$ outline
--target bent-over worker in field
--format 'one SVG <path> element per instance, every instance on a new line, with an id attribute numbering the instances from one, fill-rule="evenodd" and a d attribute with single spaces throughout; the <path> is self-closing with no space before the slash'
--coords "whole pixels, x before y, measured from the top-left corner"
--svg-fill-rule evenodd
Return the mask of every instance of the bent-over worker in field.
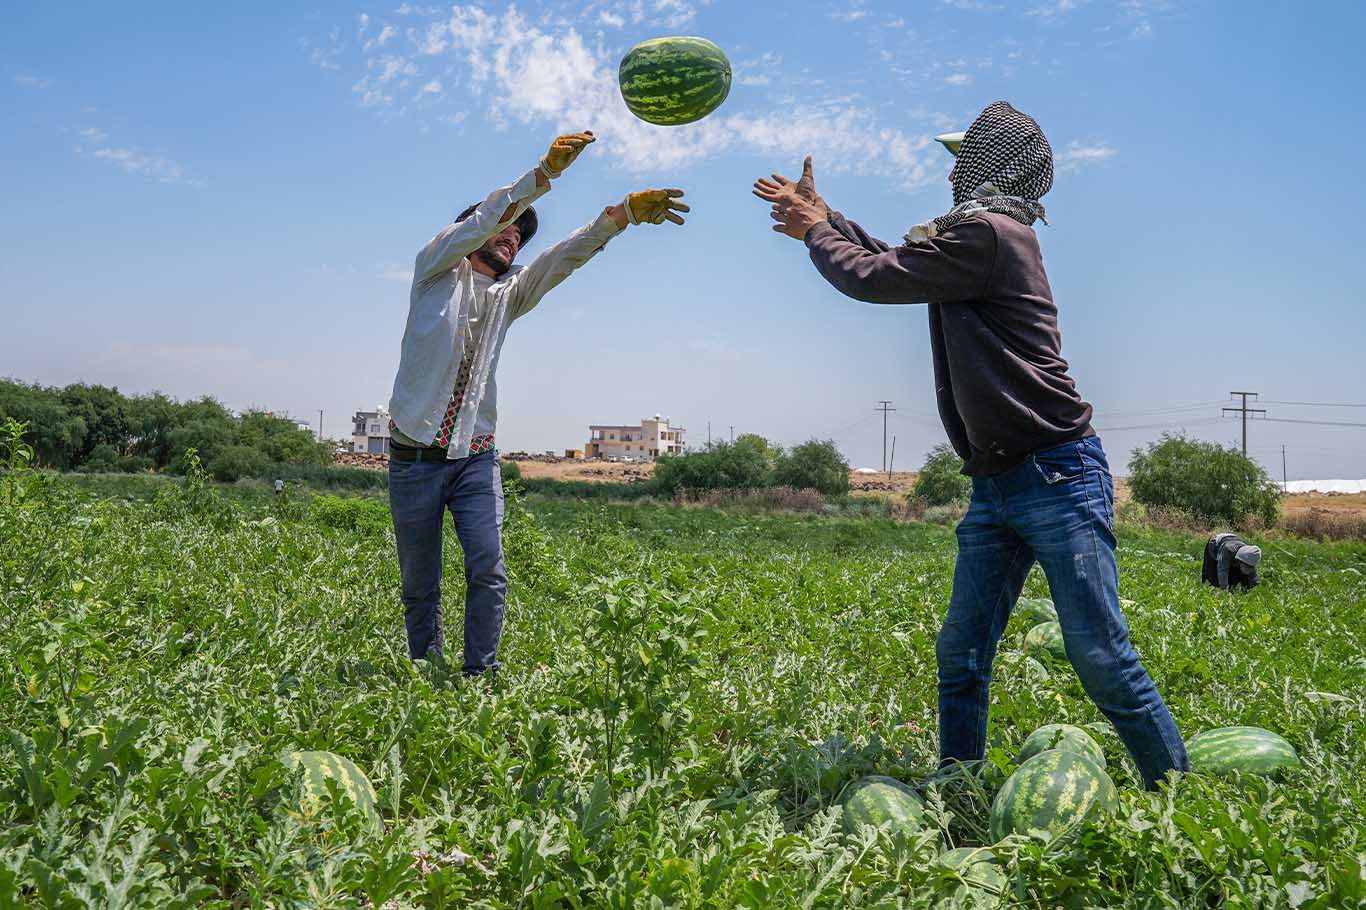
<path id="1" fill-rule="evenodd" d="M 938 406 L 944 427 L 972 482 L 970 505 L 956 532 L 959 546 L 950 605 L 937 641 L 941 764 L 982 759 L 986 748 L 990 677 L 999 640 L 1033 563 L 1041 563 L 1055 602 L 1068 656 L 1088 694 L 1112 722 L 1150 788 L 1171 771 L 1188 769 L 1186 750 L 1173 718 L 1131 644 L 1118 596 L 1111 473 L 1100 441 L 1091 427 L 1092 407 L 1080 397 L 1063 358 L 1056 312 L 1033 224 L 1044 217 L 1040 199 L 1053 184 L 1052 149 L 1035 121 L 1002 101 L 988 106 L 966 132 L 950 175 L 955 205 L 948 213 L 911 229 L 902 245 L 892 247 L 828 207 L 815 190 L 809 156 L 797 183 L 776 174 L 755 183 L 755 194 L 773 204 L 774 229 L 804 242 L 819 273 L 838 290 L 858 300 L 886 304 L 927 304 Z"/>
<path id="2" fill-rule="evenodd" d="M 683 223 L 682 190 L 664 189 L 632 193 L 541 254 L 528 266 L 513 265 L 518 253 L 537 231 L 537 217 L 532 205 L 595 138 L 589 131 L 558 136 L 535 168 L 471 206 L 437 234 L 417 255 L 400 361 L 391 398 L 390 506 L 396 537 L 410 657 L 417 659 L 444 652 L 441 586 L 444 512 L 449 511 L 464 554 L 466 583 L 463 670 L 467 676 L 496 670 L 507 587 L 501 540 L 504 500 L 495 442 L 497 411 L 496 369 L 508 327 L 630 224 Z"/>

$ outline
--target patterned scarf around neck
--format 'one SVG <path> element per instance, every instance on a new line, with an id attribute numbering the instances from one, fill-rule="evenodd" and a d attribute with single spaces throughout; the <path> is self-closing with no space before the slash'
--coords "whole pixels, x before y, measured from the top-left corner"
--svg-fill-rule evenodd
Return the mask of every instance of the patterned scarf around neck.
<path id="1" fill-rule="evenodd" d="M 985 108 L 964 135 L 951 175 L 955 206 L 946 214 L 911 228 L 904 238 L 910 244 L 923 243 L 982 211 L 1004 214 L 1028 226 L 1041 219 L 1047 225 L 1044 208 L 1039 200 L 1051 188 L 1054 173 L 1051 148 L 1039 125 L 1030 117 L 1018 111 L 1005 101 L 997 101 Z"/>

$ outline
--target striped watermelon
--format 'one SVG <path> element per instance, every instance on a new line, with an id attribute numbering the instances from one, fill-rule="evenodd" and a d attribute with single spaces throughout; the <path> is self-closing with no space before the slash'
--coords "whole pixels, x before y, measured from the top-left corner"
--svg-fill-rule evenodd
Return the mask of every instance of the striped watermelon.
<path id="1" fill-rule="evenodd" d="M 1042 832 L 1051 837 L 1067 831 L 1094 812 L 1111 810 L 1117 805 L 1117 790 L 1106 772 L 1086 756 L 1059 749 L 1040 752 L 1020 766 L 1010 777 L 993 802 L 990 815 L 990 828 L 993 839 L 998 841 L 1012 833 Z"/>
<path id="2" fill-rule="evenodd" d="M 1022 597 L 1018 600 L 1016 609 L 1022 612 L 1031 625 L 1042 623 L 1058 621 L 1058 615 L 1052 599 L 1044 597 Z"/>
<path id="3" fill-rule="evenodd" d="M 382 830 L 375 791 L 365 774 L 349 759 L 328 751 L 289 751 L 282 756 L 282 761 L 288 768 L 301 772 L 301 798 L 310 811 L 318 811 L 324 806 L 329 796 L 326 780 L 332 779 L 350 798 L 357 808 L 366 818 L 372 830 L 377 833 Z"/>
<path id="4" fill-rule="evenodd" d="M 854 833 L 861 825 L 871 825 L 892 833 L 901 831 L 909 835 L 923 828 L 924 810 L 922 802 L 912 789 L 900 781 L 886 776 L 874 775 L 863 778 L 851 785 L 844 794 L 842 824 L 846 833 Z"/>
<path id="5" fill-rule="evenodd" d="M 1192 770 L 1212 774 L 1225 774 L 1233 772 L 1268 775 L 1283 769 L 1298 767 L 1299 763 L 1297 753 L 1290 743 L 1276 733 L 1258 727 L 1232 726 L 1205 731 L 1188 740 L 1187 749 Z"/>
<path id="6" fill-rule="evenodd" d="M 991 851 L 984 848 L 972 848 L 964 847 L 948 851 L 935 859 L 935 864 L 957 871 L 976 900 L 968 906 L 985 908 L 999 906 L 1008 884 L 1008 879 L 997 858 Z"/>
<path id="7" fill-rule="evenodd" d="M 1102 748 L 1086 731 L 1076 726 L 1065 724 L 1048 724 L 1037 729 L 1026 738 L 1017 758 L 1017 763 L 1022 764 L 1038 753 L 1051 749 L 1058 749 L 1075 752 L 1090 758 L 1103 769 L 1107 767 L 1107 762 Z"/>
<path id="8" fill-rule="evenodd" d="M 1040 660 L 1054 659 L 1063 662 L 1067 661 L 1062 631 L 1059 622 L 1041 622 L 1033 627 L 1026 633 L 1023 646 L 1025 653 Z"/>
<path id="9" fill-rule="evenodd" d="M 715 43 L 699 37 L 665 37 L 648 40 L 637 45 L 626 54 L 619 67 L 619 83 L 622 96 L 629 110 L 640 119 L 659 125 L 680 125 L 700 120 L 718 108 L 727 97 L 731 83 L 731 67 L 725 53 Z"/>

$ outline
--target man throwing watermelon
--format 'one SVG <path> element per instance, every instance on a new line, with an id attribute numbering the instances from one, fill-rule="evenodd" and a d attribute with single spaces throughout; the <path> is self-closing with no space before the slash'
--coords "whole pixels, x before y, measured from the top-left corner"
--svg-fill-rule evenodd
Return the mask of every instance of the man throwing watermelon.
<path id="1" fill-rule="evenodd" d="M 440 584 L 444 512 L 449 511 L 464 553 L 466 585 L 463 669 L 467 676 L 496 670 L 507 584 L 502 551 L 503 490 L 495 447 L 497 364 L 509 324 L 532 310 L 543 296 L 591 258 L 630 224 L 683 223 L 682 190 L 662 189 L 632 193 L 541 254 L 525 268 L 513 262 L 537 230 L 537 217 L 532 205 L 595 138 L 587 131 L 558 136 L 535 168 L 466 209 L 417 254 L 399 366 L 390 401 L 390 507 L 395 530 L 410 657 L 417 659 L 443 653 L 444 639 Z"/>
<path id="2" fill-rule="evenodd" d="M 944 426 L 972 481 L 971 505 L 957 529 L 959 548 L 950 605 L 937 642 L 941 763 L 983 759 L 986 746 L 990 677 L 998 642 L 1034 561 L 1042 564 L 1057 608 L 1067 654 L 1088 694 L 1115 726 L 1150 789 L 1169 772 L 1188 769 L 1185 746 L 1169 711 L 1132 646 L 1119 602 L 1112 480 L 1104 451 L 1091 426 L 1092 407 L 1080 397 L 1063 358 L 1055 308 L 1033 225 L 1045 212 L 1039 200 L 1053 185 L 1052 150 L 1036 122 L 1003 101 L 988 106 L 965 133 L 950 177 L 955 205 L 948 213 L 911 229 L 902 245 L 893 248 L 829 208 L 815 191 L 809 156 L 798 183 L 778 175 L 755 182 L 755 195 L 773 204 L 774 229 L 805 242 L 817 271 L 839 291 L 860 301 L 887 304 L 927 304 L 938 406 Z"/>

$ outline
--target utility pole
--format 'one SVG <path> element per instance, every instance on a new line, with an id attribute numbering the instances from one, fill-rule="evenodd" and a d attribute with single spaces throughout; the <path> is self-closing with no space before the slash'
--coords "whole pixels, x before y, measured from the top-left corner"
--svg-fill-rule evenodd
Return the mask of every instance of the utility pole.
<path id="1" fill-rule="evenodd" d="M 323 409 L 319 409 L 318 428 L 318 441 L 321 442 L 323 433 Z"/>
<path id="2" fill-rule="evenodd" d="M 889 482 L 891 481 L 892 477 L 894 461 L 896 441 L 896 436 L 894 435 L 892 439 L 891 456 L 888 462 L 887 469 L 887 474 Z"/>
<path id="3" fill-rule="evenodd" d="M 883 416 L 883 446 L 882 451 L 883 459 L 882 466 L 884 471 L 888 470 L 887 447 L 887 418 L 889 413 L 897 410 L 891 406 L 892 402 L 887 400 L 880 400 L 877 407 L 873 410 L 882 412 Z"/>
<path id="4" fill-rule="evenodd" d="M 710 448 L 712 443 L 711 432 L 711 425 L 709 419 L 707 422 L 707 428 L 708 448 Z"/>
<path id="5" fill-rule="evenodd" d="M 1242 455 L 1247 456 L 1247 421 L 1249 413 L 1266 415 L 1267 410 L 1257 408 L 1248 408 L 1247 404 L 1249 395 L 1255 400 L 1258 396 L 1257 392 L 1233 391 L 1230 396 L 1241 396 L 1241 406 L 1236 408 L 1230 407 L 1223 408 L 1223 413 L 1240 413 L 1242 420 Z"/>
<path id="6" fill-rule="evenodd" d="M 1282 444 L 1283 478 L 1283 493 L 1288 492 L 1288 479 L 1286 467 L 1286 448 L 1285 444 Z"/>
<path id="7" fill-rule="evenodd" d="M 734 425 L 729 425 L 730 433 L 730 442 L 733 443 L 734 441 Z"/>

